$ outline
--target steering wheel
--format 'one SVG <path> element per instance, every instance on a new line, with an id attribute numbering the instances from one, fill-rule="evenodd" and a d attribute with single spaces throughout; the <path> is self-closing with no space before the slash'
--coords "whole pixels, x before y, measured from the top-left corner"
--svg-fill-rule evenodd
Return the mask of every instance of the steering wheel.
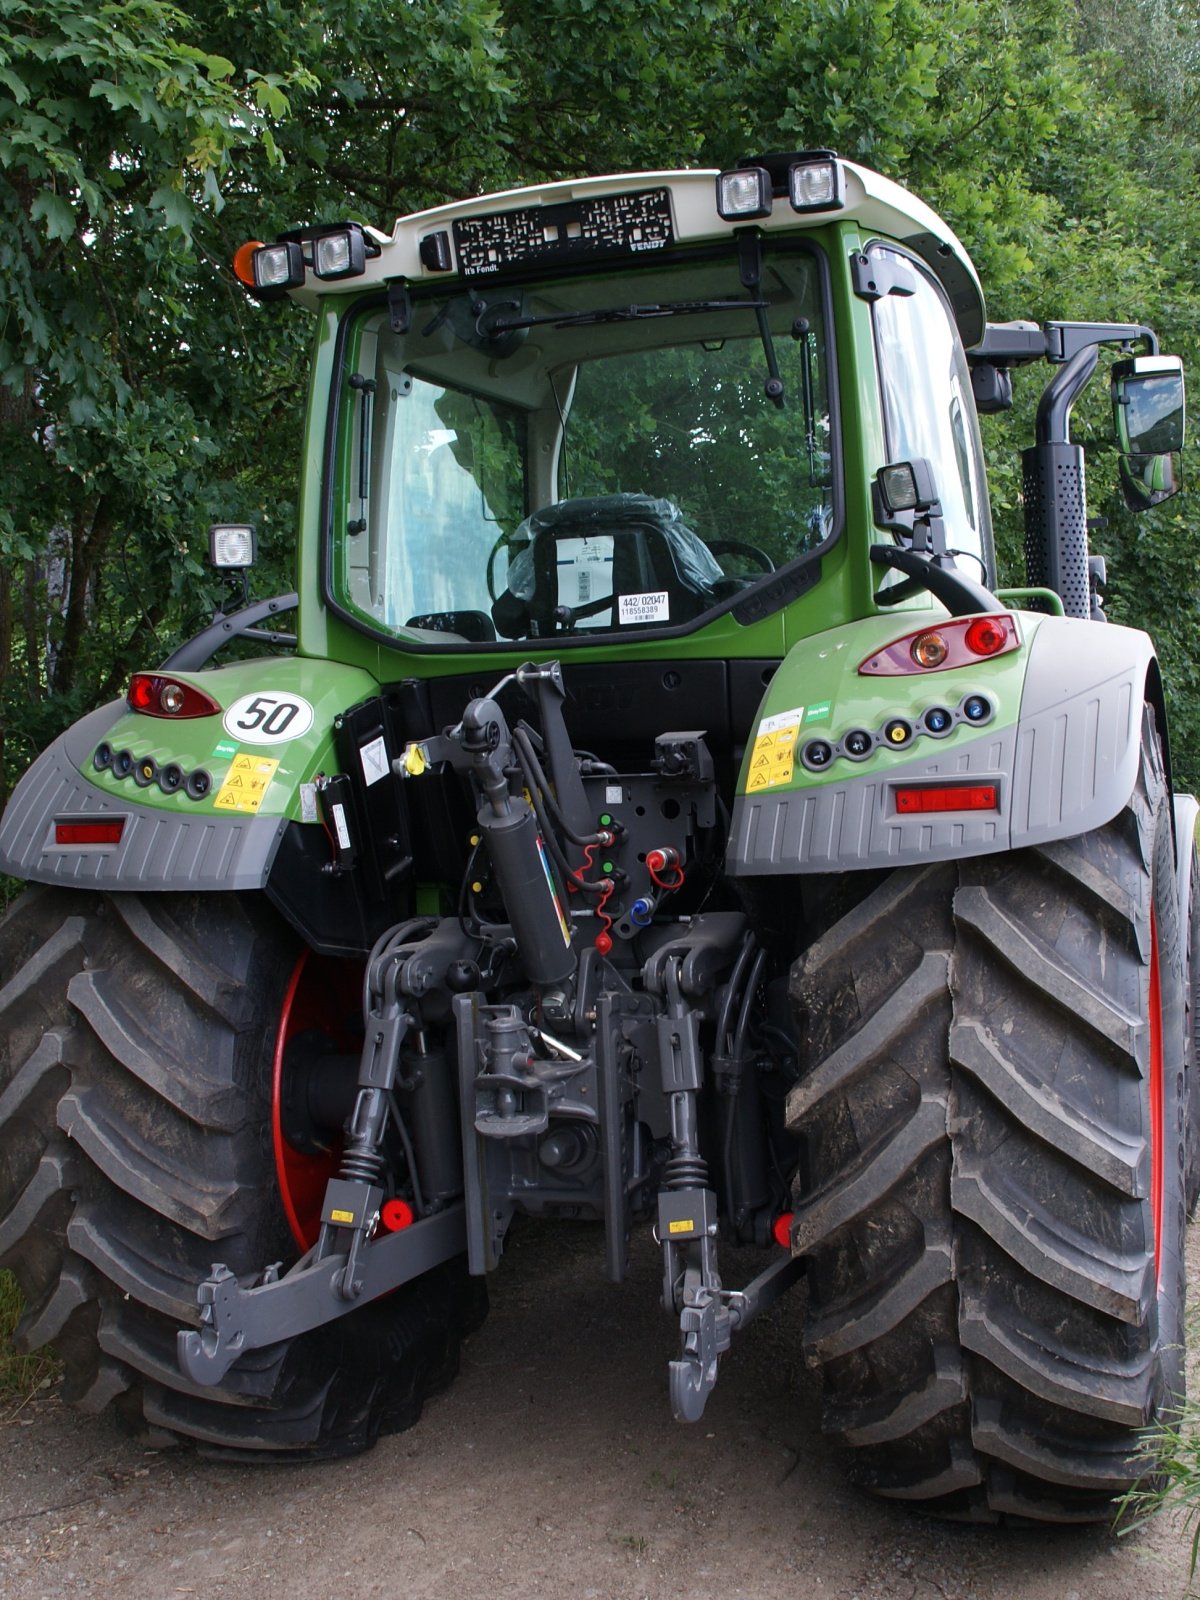
<path id="1" fill-rule="evenodd" d="M 761 549 L 743 541 L 730 539 L 715 539 L 707 542 L 709 551 L 715 556 L 734 555 L 743 557 L 766 573 L 773 573 L 776 569 L 773 560 Z"/>

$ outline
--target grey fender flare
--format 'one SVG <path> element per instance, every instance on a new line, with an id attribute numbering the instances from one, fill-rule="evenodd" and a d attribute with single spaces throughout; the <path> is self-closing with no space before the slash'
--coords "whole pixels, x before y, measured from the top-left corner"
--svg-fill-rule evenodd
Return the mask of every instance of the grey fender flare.
<path id="1" fill-rule="evenodd" d="M 1009 845 L 1015 850 L 1089 832 L 1112 820 L 1131 797 L 1137 780 L 1143 711 L 1151 676 L 1157 681 L 1157 664 L 1150 636 L 1136 630 L 1074 619 L 1044 618 L 1031 642 L 1014 753 Z"/>

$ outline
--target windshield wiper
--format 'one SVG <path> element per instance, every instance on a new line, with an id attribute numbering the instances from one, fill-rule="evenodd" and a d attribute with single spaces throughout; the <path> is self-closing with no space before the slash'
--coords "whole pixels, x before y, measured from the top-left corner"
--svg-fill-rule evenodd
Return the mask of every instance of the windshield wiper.
<path id="1" fill-rule="evenodd" d="M 498 302 L 482 307 L 477 316 L 475 326 L 477 334 L 486 340 L 509 332 L 545 325 L 562 328 L 711 312 L 751 310 L 760 315 L 770 308 L 769 301 L 746 299 L 713 299 L 627 305 L 569 313 L 505 316 L 494 314 L 519 305 L 517 301 Z"/>

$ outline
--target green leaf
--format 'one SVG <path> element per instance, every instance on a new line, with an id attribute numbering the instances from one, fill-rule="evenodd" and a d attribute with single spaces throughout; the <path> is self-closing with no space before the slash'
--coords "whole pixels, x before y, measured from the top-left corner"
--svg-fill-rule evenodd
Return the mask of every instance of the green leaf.
<path id="1" fill-rule="evenodd" d="M 35 197 L 30 208 L 30 213 L 34 221 L 42 223 L 48 238 L 52 240 L 65 240 L 71 238 L 75 229 L 76 215 L 74 208 L 60 196 L 49 191 L 44 191 Z"/>

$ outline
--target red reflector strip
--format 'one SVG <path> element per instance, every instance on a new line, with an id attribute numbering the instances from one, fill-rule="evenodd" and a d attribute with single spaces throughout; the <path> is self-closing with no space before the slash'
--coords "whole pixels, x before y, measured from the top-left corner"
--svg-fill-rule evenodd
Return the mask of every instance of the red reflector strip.
<path id="1" fill-rule="evenodd" d="M 917 787 L 897 787 L 894 792 L 897 812 L 901 814 L 930 813 L 965 810 L 999 810 L 997 785 L 991 784 Z"/>
<path id="2" fill-rule="evenodd" d="M 55 822 L 55 845 L 115 845 L 121 842 L 125 818 L 112 820 L 87 822 Z"/>

